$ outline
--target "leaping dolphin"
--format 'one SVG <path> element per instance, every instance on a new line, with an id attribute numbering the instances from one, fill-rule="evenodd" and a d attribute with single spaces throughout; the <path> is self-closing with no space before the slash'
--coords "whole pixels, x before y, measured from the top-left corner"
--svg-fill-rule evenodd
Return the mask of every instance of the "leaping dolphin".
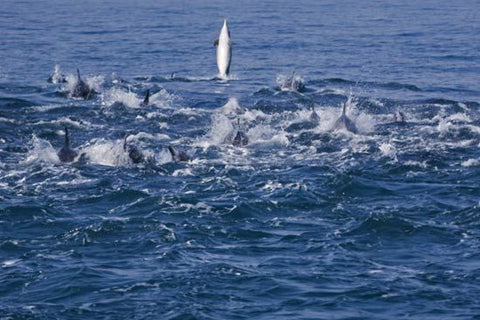
<path id="1" fill-rule="evenodd" d="M 87 99 L 89 98 L 91 93 L 91 89 L 89 87 L 81 78 L 80 73 L 78 67 L 77 70 L 77 81 L 74 86 L 71 95 L 73 97 Z"/>
<path id="2" fill-rule="evenodd" d="M 334 126 L 334 130 L 341 130 L 343 129 L 349 131 L 353 133 L 358 133 L 358 129 L 356 128 L 355 124 L 351 119 L 347 117 L 346 112 L 347 103 L 344 103 L 343 106 L 342 114 L 339 119 L 335 122 Z"/>
<path id="3" fill-rule="evenodd" d="M 123 149 L 125 150 L 124 151 L 128 152 L 128 155 L 132 162 L 135 164 L 141 163 L 145 161 L 145 158 L 142 152 L 134 145 L 127 145 L 127 139 L 128 135 L 125 135 Z"/>
<path id="4" fill-rule="evenodd" d="M 228 78 L 230 68 L 232 52 L 232 46 L 231 42 L 229 29 L 228 28 L 227 21 L 225 18 L 223 26 L 220 32 L 219 39 L 215 40 L 214 44 L 217 48 L 216 52 L 217 54 L 217 65 L 220 77 L 224 79 Z"/>
<path id="5" fill-rule="evenodd" d="M 61 162 L 71 162 L 77 157 L 78 153 L 74 150 L 70 148 L 70 139 L 68 129 L 69 128 L 65 127 L 65 143 L 58 153 L 58 156 Z"/>

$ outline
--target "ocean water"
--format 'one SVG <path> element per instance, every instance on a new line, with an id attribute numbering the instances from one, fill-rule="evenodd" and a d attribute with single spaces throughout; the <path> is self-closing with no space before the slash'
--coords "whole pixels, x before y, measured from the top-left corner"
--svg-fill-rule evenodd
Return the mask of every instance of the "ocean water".
<path id="1" fill-rule="evenodd" d="M 26 1 L 2 0 L 0 22 L 0 319 L 480 319 L 480 3 L 475 0 L 445 1 L 250 1 L 130 1 Z M 217 80 L 214 42 L 225 18 L 229 21 L 233 50 L 230 79 Z M 70 97 L 77 67 L 96 95 L 87 100 Z M 73 163 L 60 163 L 57 153 L 63 145 L 65 126 L 70 132 L 72 146 L 81 154 Z M 332 130 L 344 104 L 359 133 Z M 147 162 L 134 165 L 123 148 L 125 139 L 144 153 Z M 240 126 L 250 142 L 241 148 L 227 143 Z M 281 90 L 282 85 L 291 74 L 305 86 L 300 90 Z M 166 147 L 188 152 L 191 161 L 174 162 Z M 47 83 L 56 65 L 67 78 L 67 83 Z M 321 120 L 317 125 L 308 122 L 312 103 Z M 393 113 L 403 111 L 406 123 L 394 123 Z M 152 93 L 149 106 L 140 106 L 148 89 Z"/>

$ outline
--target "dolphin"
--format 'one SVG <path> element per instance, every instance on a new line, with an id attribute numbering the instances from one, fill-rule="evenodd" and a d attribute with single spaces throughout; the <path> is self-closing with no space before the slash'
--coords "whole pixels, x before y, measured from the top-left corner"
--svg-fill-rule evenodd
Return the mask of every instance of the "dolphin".
<path id="1" fill-rule="evenodd" d="M 61 162 L 71 162 L 77 157 L 78 153 L 74 150 L 70 148 L 70 139 L 68 129 L 69 128 L 65 127 L 65 143 L 58 153 L 58 156 Z"/>
<path id="2" fill-rule="evenodd" d="M 145 162 L 145 158 L 142 152 L 134 145 L 128 145 L 127 142 L 127 136 L 129 135 L 125 135 L 123 149 L 127 152 L 129 157 L 134 164 Z"/>
<path id="3" fill-rule="evenodd" d="M 146 106 L 149 105 L 150 91 L 151 90 L 147 90 L 145 97 L 143 101 L 140 105 L 142 106 Z"/>
<path id="4" fill-rule="evenodd" d="M 227 21 L 225 18 L 223 26 L 220 32 L 219 39 L 215 40 L 214 44 L 217 48 L 216 52 L 217 56 L 217 65 L 220 77 L 224 79 L 228 78 L 230 68 L 232 52 L 232 46 L 229 29 L 228 28 Z"/>
<path id="5" fill-rule="evenodd" d="M 173 160 L 177 162 L 180 161 L 188 161 L 190 160 L 190 156 L 185 152 L 183 151 L 179 151 L 175 150 L 172 146 L 168 146 L 168 151 L 169 151 L 171 155 Z"/>
<path id="6" fill-rule="evenodd" d="M 78 67 L 77 70 L 77 80 L 75 84 L 71 93 L 72 97 L 88 99 L 89 98 L 91 94 L 91 90 L 87 84 L 81 79 L 80 73 Z"/>
<path id="7" fill-rule="evenodd" d="M 320 122 L 320 118 L 316 112 L 314 106 L 313 102 L 311 105 L 311 109 L 312 111 L 309 117 L 309 121 L 312 123 L 317 124 Z"/>
<path id="8" fill-rule="evenodd" d="M 397 110 L 394 114 L 393 117 L 393 122 L 398 123 L 404 123 L 406 122 L 404 113 L 400 111 Z"/>
<path id="9" fill-rule="evenodd" d="M 355 124 L 351 119 L 347 117 L 346 113 L 346 109 L 347 105 L 345 102 L 343 105 L 342 115 L 339 118 L 335 123 L 333 128 L 335 129 L 333 130 L 341 130 L 343 129 L 349 131 L 353 133 L 358 133 L 358 129 L 356 128 Z"/>

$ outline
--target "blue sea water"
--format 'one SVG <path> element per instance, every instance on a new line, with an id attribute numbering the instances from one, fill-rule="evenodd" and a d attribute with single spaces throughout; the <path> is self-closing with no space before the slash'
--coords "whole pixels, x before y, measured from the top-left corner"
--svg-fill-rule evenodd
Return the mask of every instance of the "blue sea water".
<path id="1" fill-rule="evenodd" d="M 480 3 L 475 0 L 445 1 L 310 1 L 183 1 L 92 1 L 1 1 L 0 22 L 0 319 L 480 319 Z M 217 80 L 214 42 L 226 17 L 229 21 L 233 50 L 230 80 Z M 88 101 L 70 97 L 76 67 L 96 94 Z M 69 128 L 72 146 L 83 155 L 71 163 L 60 163 L 56 154 L 63 145 L 64 126 Z M 348 116 L 357 124 L 359 134 L 331 130 L 345 102 Z M 146 155 L 148 163 L 132 164 L 123 148 L 124 137 Z M 240 148 L 224 142 L 236 129 L 238 119 L 250 142 Z M 280 90 L 281 84 L 293 72 L 305 85 L 304 91 Z M 167 150 L 169 144 L 193 157 L 189 162 L 174 162 Z M 46 82 L 57 64 L 70 82 L 58 84 Z M 308 122 L 312 103 L 321 120 L 317 126 Z M 402 110 L 407 120 L 404 124 L 393 123 L 392 114 Z M 140 106 L 147 89 L 152 93 L 149 106 Z"/>

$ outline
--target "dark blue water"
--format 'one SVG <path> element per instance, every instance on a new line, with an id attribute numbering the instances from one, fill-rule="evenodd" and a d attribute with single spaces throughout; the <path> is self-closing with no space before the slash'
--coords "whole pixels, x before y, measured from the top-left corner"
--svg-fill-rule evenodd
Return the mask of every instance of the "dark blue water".
<path id="1" fill-rule="evenodd" d="M 249 1 L 3 1 L 0 19 L 0 319 L 471 319 L 480 317 L 480 5 L 478 1 Z M 226 17 L 234 48 L 229 81 L 217 80 L 214 42 Z M 87 101 L 70 97 L 76 67 L 97 94 Z M 63 145 L 65 125 L 70 131 L 73 148 L 83 155 L 71 163 L 61 163 L 56 154 Z M 348 115 L 356 124 L 359 134 L 331 130 L 345 101 Z M 143 152 L 148 162 L 134 165 L 123 148 L 124 137 Z M 238 118 L 250 142 L 239 148 L 225 142 L 236 129 Z M 302 92 L 278 90 L 292 71 L 306 85 Z M 46 82 L 57 64 L 70 82 L 56 85 Z M 192 156 L 189 162 L 174 162 L 167 149 L 169 145 Z M 308 122 L 312 102 L 321 120 L 317 126 Z M 405 124 L 392 123 L 392 114 L 401 110 L 407 119 Z M 139 106 L 147 90 L 152 93 L 151 104 Z"/>

